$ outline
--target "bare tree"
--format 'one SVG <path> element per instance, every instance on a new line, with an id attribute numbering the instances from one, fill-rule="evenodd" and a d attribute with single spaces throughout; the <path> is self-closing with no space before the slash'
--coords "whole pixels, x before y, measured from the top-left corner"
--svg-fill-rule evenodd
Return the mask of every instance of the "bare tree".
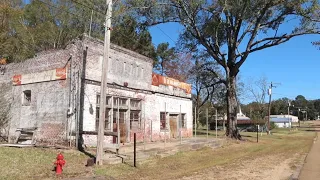
<path id="1" fill-rule="evenodd" d="M 236 89 L 236 79 L 241 67 L 247 59 L 250 54 L 258 51 L 285 43 L 294 37 L 310 34 L 320 34 L 319 26 L 313 21 L 313 17 L 318 13 L 319 2 L 316 0 L 234 0 L 214 0 L 210 1 L 200 0 L 158 0 L 154 1 L 146 0 L 128 0 L 127 6 L 130 8 L 136 8 L 137 16 L 145 24 L 151 26 L 163 23 L 174 22 L 181 24 L 184 28 L 184 32 L 181 33 L 180 38 L 184 40 L 184 44 L 186 48 L 197 47 L 204 50 L 225 71 L 225 76 L 224 83 L 226 86 L 227 110 L 228 126 L 226 134 L 230 137 L 240 139 L 241 137 L 237 128 L 237 115 L 238 105 Z M 281 29 L 282 26 L 288 24 L 292 18 L 301 22 L 291 24 L 292 29 Z"/>
<path id="2" fill-rule="evenodd" d="M 256 102 L 262 104 L 266 103 L 266 96 L 268 92 L 268 82 L 266 77 L 264 76 L 263 76 L 258 79 L 250 79 L 252 80 L 248 82 L 246 86 L 246 89 L 249 93 L 248 97 L 254 102 Z"/>
<path id="3" fill-rule="evenodd" d="M 248 106 L 250 114 L 250 118 L 253 120 L 259 120 L 257 121 L 263 120 L 267 113 L 266 96 L 267 98 L 268 89 L 268 85 L 267 78 L 264 76 L 261 77 L 257 79 L 251 79 L 251 81 L 247 82 L 246 86 L 245 90 L 246 89 L 248 93 L 247 95 L 248 99 L 250 99 L 253 101 Z"/>

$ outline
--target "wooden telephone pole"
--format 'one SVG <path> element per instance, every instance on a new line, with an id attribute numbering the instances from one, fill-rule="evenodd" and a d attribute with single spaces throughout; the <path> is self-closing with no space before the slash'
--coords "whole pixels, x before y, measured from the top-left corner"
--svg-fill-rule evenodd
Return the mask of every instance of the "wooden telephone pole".
<path id="1" fill-rule="evenodd" d="M 104 132 L 106 108 L 106 97 L 107 83 L 108 63 L 109 59 L 110 39 L 111 22 L 112 6 L 112 0 L 106 0 L 107 8 L 107 10 L 105 22 L 105 30 L 104 51 L 104 55 L 102 67 L 100 97 L 99 123 L 98 130 L 97 143 L 96 164 L 98 165 L 102 165 L 103 163 L 102 159 L 103 155 L 103 150 Z"/>
<path id="2" fill-rule="evenodd" d="M 271 107 L 272 93 L 272 88 L 276 87 L 276 85 L 275 87 L 271 81 L 271 83 L 268 91 L 269 99 L 268 114 L 268 134 L 270 134 L 270 119 Z M 274 83 L 277 84 L 281 84 L 279 83 Z"/>

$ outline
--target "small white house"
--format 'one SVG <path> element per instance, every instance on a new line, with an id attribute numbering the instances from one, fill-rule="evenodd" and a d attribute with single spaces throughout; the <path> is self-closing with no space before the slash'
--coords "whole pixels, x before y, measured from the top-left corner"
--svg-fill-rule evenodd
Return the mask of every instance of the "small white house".
<path id="1" fill-rule="evenodd" d="M 275 123 L 275 125 L 279 128 L 291 128 L 292 122 L 290 118 L 284 118 L 270 117 L 270 121 Z"/>
<path id="2" fill-rule="evenodd" d="M 291 120 L 291 122 L 298 122 L 299 121 L 297 116 L 289 115 L 270 115 L 270 118 L 290 118 Z"/>

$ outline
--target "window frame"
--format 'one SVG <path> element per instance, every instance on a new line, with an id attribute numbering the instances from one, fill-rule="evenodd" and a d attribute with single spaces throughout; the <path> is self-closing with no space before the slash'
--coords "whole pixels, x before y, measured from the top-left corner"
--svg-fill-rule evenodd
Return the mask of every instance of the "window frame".
<path id="1" fill-rule="evenodd" d="M 105 100 L 106 104 L 105 105 L 109 107 L 110 105 L 111 107 L 111 102 L 110 104 L 112 96 L 107 95 L 106 98 L 106 102 Z M 100 100 L 101 96 L 102 95 L 98 94 L 96 96 L 96 106 L 99 107 L 100 107 Z"/>
<path id="2" fill-rule="evenodd" d="M 180 116 L 181 122 L 181 128 L 186 128 L 186 113 L 181 113 L 181 118 Z"/>
<path id="3" fill-rule="evenodd" d="M 168 126 L 167 119 L 168 112 L 164 113 L 166 112 L 160 112 L 160 131 L 167 131 L 168 130 Z M 163 122 L 164 120 L 164 128 L 163 126 Z M 164 119 L 163 120 L 163 115 L 164 115 Z"/>
<path id="4" fill-rule="evenodd" d="M 103 125 L 105 125 L 104 130 L 111 130 L 111 113 L 110 109 L 106 107 L 105 122 L 104 120 L 105 124 Z M 98 132 L 99 121 L 100 111 L 100 107 L 96 107 L 96 131 Z"/>
<path id="5" fill-rule="evenodd" d="M 130 108 L 136 110 L 141 110 L 141 100 L 139 99 L 130 99 Z"/>
<path id="6" fill-rule="evenodd" d="M 124 123 L 126 122 L 126 118 L 127 110 L 119 109 L 119 115 L 120 115 L 119 119 L 119 123 Z M 116 123 L 117 121 L 118 114 L 118 110 L 117 108 L 113 108 L 113 123 Z M 123 113 L 123 119 L 121 118 L 122 116 Z"/>
<path id="7" fill-rule="evenodd" d="M 22 106 L 31 106 L 32 97 L 32 93 L 31 90 L 24 90 L 23 93 L 22 102 Z"/>
<path id="8" fill-rule="evenodd" d="M 129 116 L 130 124 L 130 130 L 137 130 L 141 129 L 141 111 L 139 110 L 130 110 L 130 116 L 129 114 L 130 118 Z M 133 122 L 137 122 L 138 124 L 138 126 L 137 127 L 133 127 Z M 132 114 L 135 113 L 137 116 L 137 118 L 134 117 L 136 116 Z"/>
<path id="9" fill-rule="evenodd" d="M 116 110 L 117 108 L 117 99 L 119 98 L 119 105 L 120 109 L 122 107 L 127 107 L 128 105 L 128 98 L 121 97 L 113 97 L 113 106 Z M 121 103 L 124 101 L 126 103 Z"/>

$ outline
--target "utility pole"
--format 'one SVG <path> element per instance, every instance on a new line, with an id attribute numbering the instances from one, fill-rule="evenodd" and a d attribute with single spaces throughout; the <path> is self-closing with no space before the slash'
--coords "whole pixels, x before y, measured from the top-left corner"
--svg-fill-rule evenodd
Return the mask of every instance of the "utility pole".
<path id="1" fill-rule="evenodd" d="M 300 113 L 300 107 L 298 110 L 298 118 L 299 128 L 300 126 L 300 121 L 299 117 Z"/>
<path id="2" fill-rule="evenodd" d="M 270 134 L 270 120 L 271 106 L 272 92 L 272 88 L 277 86 L 274 86 L 272 82 L 271 83 L 269 89 L 268 88 L 269 99 L 268 114 L 268 134 Z"/>
<path id="3" fill-rule="evenodd" d="M 93 11 L 92 9 L 91 15 L 90 24 L 89 33 L 89 37 L 91 37 L 92 23 Z"/>
<path id="4" fill-rule="evenodd" d="M 101 81 L 100 92 L 100 97 L 99 124 L 98 129 L 97 146 L 96 163 L 97 165 L 101 165 L 103 164 L 102 160 L 103 152 L 104 129 L 106 109 L 105 107 L 106 105 L 106 99 L 107 81 L 108 63 L 109 59 L 110 39 L 111 22 L 112 0 L 106 0 L 107 8 L 107 12 L 105 21 L 106 21 L 105 26 L 105 30 L 104 51 L 104 55 L 102 67 Z"/>
<path id="5" fill-rule="evenodd" d="M 289 99 L 288 102 L 288 117 L 289 119 L 290 112 L 290 108 L 291 104 Z"/>
<path id="6" fill-rule="evenodd" d="M 298 117 L 298 121 L 299 125 L 298 125 L 300 128 L 300 117 L 301 107 L 294 107 L 297 109 Z"/>
<path id="7" fill-rule="evenodd" d="M 291 126 L 290 123 L 290 117 L 289 119 L 290 113 L 290 109 L 291 103 L 289 99 L 288 101 L 288 118 L 289 124 L 292 128 L 292 120 L 291 122 Z"/>

